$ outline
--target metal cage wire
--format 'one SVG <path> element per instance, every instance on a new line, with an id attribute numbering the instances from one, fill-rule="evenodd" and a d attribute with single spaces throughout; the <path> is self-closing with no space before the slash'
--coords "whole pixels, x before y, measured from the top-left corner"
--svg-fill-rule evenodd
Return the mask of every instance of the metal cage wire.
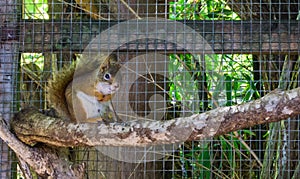
<path id="1" fill-rule="evenodd" d="M 8 119 L 23 107 L 29 104 L 43 110 L 49 107 L 45 97 L 47 93 L 45 87 L 53 73 L 90 53 L 116 53 L 123 66 L 120 74 L 123 88 L 132 90 L 125 94 L 120 91 L 112 101 L 117 110 L 125 119 L 132 115 L 134 119 L 152 116 L 151 120 L 168 120 L 193 113 L 200 113 L 222 106 L 236 105 L 260 98 L 276 88 L 289 89 L 298 87 L 298 75 L 299 47 L 297 39 L 299 32 L 299 1 L 278 2 L 256 1 L 232 1 L 228 2 L 218 1 L 158 1 L 148 0 L 92 1 L 88 0 L 62 1 L 18 1 L 8 0 L 0 3 L 1 7 L 12 8 L 12 10 L 0 11 L 0 16 L 5 17 L 6 22 L 14 22 L 18 28 L 17 34 L 12 33 L 13 49 L 9 40 L 1 36 L 0 59 L 0 75 L 8 77 L 0 80 L 0 112 Z M 104 148 L 74 148 L 71 152 L 73 162 L 87 162 L 86 178 L 240 178 L 260 178 L 285 177 L 290 178 L 298 176 L 299 154 L 299 118 L 292 118 L 281 122 L 265 125 L 260 125 L 218 137 L 202 140 L 169 145 L 158 148 Z M 2 140 L 0 150 L 1 178 L 17 178 L 22 175 L 17 166 L 17 159 Z M 115 153 L 104 155 L 113 150 L 122 151 L 137 163 L 130 163 L 128 158 L 120 161 L 115 160 Z M 138 101 L 132 104 L 122 98 L 124 95 Z M 202 38 L 200 43 L 189 28 L 193 29 Z M 7 26 L 0 25 L 3 35 L 12 23 Z M 163 32 L 162 25 L 173 28 L 167 33 Z M 144 91 L 140 91 L 140 86 L 150 83 L 154 81 L 154 85 L 143 87 Z M 198 49 L 208 43 L 210 50 Z M 104 33 L 106 30 L 116 27 L 117 31 Z M 151 22 L 151 18 L 160 18 L 165 20 Z M 93 48 L 87 49 L 90 44 L 92 39 Z M 136 74 L 134 83 L 129 81 Z M 142 31 L 152 29 L 156 33 Z M 150 158 L 138 158 L 147 154 Z M 178 40 L 170 42 L 171 36 Z M 171 22 L 178 19 L 178 25 Z M 148 93 L 157 93 L 152 96 Z M 7 95 L 13 100 L 8 100 Z"/>

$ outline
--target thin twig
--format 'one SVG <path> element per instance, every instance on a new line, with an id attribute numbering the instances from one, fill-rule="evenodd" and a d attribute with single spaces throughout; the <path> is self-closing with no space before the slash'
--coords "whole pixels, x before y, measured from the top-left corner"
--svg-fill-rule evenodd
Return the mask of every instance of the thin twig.
<path id="1" fill-rule="evenodd" d="M 236 132 L 233 132 L 238 139 L 248 150 L 258 163 L 260 166 L 261 168 L 263 165 L 257 156 L 245 141 L 241 138 L 239 134 L 235 131 Z"/>
<path id="2" fill-rule="evenodd" d="M 132 72 L 133 72 L 139 76 L 143 78 L 151 83 L 155 84 L 155 86 L 156 86 L 167 94 L 168 94 L 164 88 L 159 85 L 154 82 L 156 81 L 152 81 L 152 80 L 148 78 L 143 75 L 140 74 L 128 67 L 124 66 L 126 69 Z"/>
<path id="3" fill-rule="evenodd" d="M 86 12 L 90 15 L 92 15 L 98 18 L 99 19 L 104 20 L 108 20 L 108 18 L 105 18 L 101 16 L 100 15 L 93 12 L 87 10 L 81 7 L 79 7 L 81 5 L 77 4 L 80 5 L 78 6 L 76 6 L 71 3 L 67 2 L 63 0 L 57 0 L 59 1 L 74 8 L 76 8 L 82 10 Z"/>
<path id="4" fill-rule="evenodd" d="M 131 12 L 135 15 L 137 19 L 143 19 L 128 5 L 124 0 L 120 0 L 126 7 L 127 8 L 128 8 L 130 12 Z"/>

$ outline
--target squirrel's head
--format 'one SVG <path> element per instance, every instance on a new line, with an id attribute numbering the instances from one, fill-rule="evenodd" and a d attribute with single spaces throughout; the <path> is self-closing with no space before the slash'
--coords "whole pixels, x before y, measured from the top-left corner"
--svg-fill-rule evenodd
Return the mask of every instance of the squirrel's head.
<path id="1" fill-rule="evenodd" d="M 96 89 L 96 90 L 104 95 L 113 94 L 119 89 L 120 83 L 117 79 L 116 76 L 121 66 L 118 62 L 118 60 L 117 55 L 113 54 L 111 56 L 110 54 L 100 66 L 99 71 L 97 76 Z"/>

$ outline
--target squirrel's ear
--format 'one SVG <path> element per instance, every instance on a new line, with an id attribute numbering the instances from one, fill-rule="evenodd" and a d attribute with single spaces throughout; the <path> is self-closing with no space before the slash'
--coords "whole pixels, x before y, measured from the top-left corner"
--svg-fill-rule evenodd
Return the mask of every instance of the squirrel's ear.
<path id="1" fill-rule="evenodd" d="M 100 70 L 103 72 L 107 70 L 108 70 L 110 65 L 118 62 L 118 58 L 116 54 L 110 54 L 100 66 Z"/>
<path id="2" fill-rule="evenodd" d="M 118 58 L 116 54 L 110 54 L 108 57 L 108 61 L 111 63 L 117 63 L 118 62 Z"/>

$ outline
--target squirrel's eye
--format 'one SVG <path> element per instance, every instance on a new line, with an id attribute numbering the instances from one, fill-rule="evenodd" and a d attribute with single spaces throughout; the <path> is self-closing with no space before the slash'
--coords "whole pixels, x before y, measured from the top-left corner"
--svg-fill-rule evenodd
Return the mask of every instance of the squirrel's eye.
<path id="1" fill-rule="evenodd" d="M 103 80 L 110 80 L 111 79 L 111 75 L 109 73 L 105 73 L 107 74 L 104 74 L 103 78 L 105 79 Z"/>

